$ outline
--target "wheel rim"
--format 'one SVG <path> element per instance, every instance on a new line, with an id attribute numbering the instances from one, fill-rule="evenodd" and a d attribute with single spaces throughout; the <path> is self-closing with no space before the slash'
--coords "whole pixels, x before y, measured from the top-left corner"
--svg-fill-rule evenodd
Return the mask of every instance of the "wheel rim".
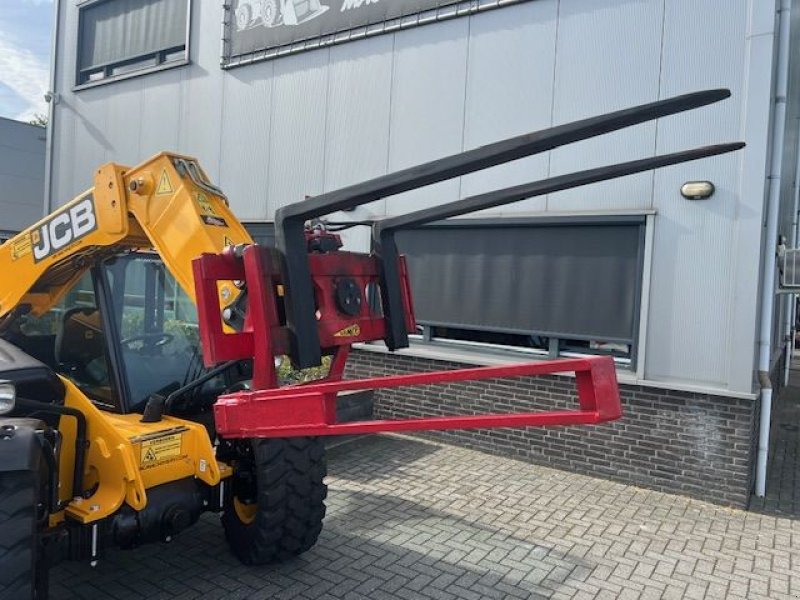
<path id="1" fill-rule="evenodd" d="M 254 522 L 258 511 L 258 505 L 255 503 L 250 504 L 242 502 L 236 497 L 234 497 L 233 504 L 235 513 L 241 522 L 248 525 Z"/>

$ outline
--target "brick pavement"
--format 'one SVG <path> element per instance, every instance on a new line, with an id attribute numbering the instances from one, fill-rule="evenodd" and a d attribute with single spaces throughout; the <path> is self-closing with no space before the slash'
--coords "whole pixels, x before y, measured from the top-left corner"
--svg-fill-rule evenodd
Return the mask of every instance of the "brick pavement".
<path id="1" fill-rule="evenodd" d="M 773 408 L 773 416 L 771 426 L 771 441 L 769 450 L 766 498 L 752 497 L 750 505 L 751 510 L 800 519 L 800 362 L 796 355 L 790 374 L 789 386 L 783 389 Z"/>
<path id="2" fill-rule="evenodd" d="M 134 551 L 111 551 L 95 570 L 84 564 L 66 563 L 51 572 L 53 599 L 80 598 L 340 598 L 468 600 L 483 598 L 622 599 L 693 598 L 800 598 L 800 520 L 729 509 L 691 499 L 556 470 L 464 449 L 405 438 L 374 436 L 341 446 L 330 452 L 329 513 L 321 539 L 313 550 L 286 565 L 255 568 L 242 567 L 227 551 L 217 519 L 211 514 L 171 543 L 144 547 Z"/>

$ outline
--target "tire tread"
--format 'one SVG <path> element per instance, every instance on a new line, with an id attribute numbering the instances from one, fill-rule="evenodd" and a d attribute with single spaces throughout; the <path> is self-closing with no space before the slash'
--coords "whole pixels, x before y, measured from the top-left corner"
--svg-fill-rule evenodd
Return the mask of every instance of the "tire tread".
<path id="1" fill-rule="evenodd" d="M 15 471 L 11 472 L 0 472 L 0 566 L 0 600 L 30 598 L 34 596 L 35 551 L 37 486 L 35 473 L 27 471 Z"/>
<path id="2" fill-rule="evenodd" d="M 310 549 L 316 542 L 321 531 L 326 509 L 324 501 L 327 496 L 325 450 L 323 440 L 315 437 L 252 440 L 258 492 L 258 510 L 254 523 L 244 524 L 231 506 L 224 512 L 222 519 L 229 545 L 238 558 L 246 564 L 265 564 L 285 561 Z"/>

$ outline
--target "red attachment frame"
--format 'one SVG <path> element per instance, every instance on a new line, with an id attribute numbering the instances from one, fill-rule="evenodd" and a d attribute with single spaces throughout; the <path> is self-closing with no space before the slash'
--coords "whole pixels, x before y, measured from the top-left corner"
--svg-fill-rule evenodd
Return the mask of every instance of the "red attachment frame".
<path id="1" fill-rule="evenodd" d="M 221 396 L 214 407 L 217 431 L 227 437 L 285 437 L 356 434 L 397 431 L 595 424 L 616 419 L 622 416 L 614 364 L 610 357 L 586 358 L 422 373 L 357 380 L 324 380 L 314 383 L 280 388 L 241 392 Z M 336 423 L 336 400 L 338 392 L 525 376 L 536 376 L 566 372 L 575 372 L 579 407 L 575 410 L 511 414 L 460 415 L 396 420 L 384 420 Z"/>
<path id="2" fill-rule="evenodd" d="M 220 396 L 214 407 L 217 432 L 229 438 L 313 436 L 401 431 L 594 424 L 620 418 L 621 408 L 614 363 L 611 357 L 595 357 L 389 376 L 358 380 L 341 380 L 351 342 L 382 339 L 387 331 L 382 315 L 373 313 L 364 296 L 360 313 L 354 316 L 339 314 L 334 299 L 338 279 L 346 277 L 358 283 L 356 288 L 365 291 L 378 280 L 377 266 L 373 257 L 343 252 L 309 255 L 309 264 L 314 283 L 319 337 L 325 352 L 334 356 L 326 379 L 304 384 L 279 387 L 273 358 L 289 351 L 288 333 L 280 318 L 280 274 L 275 256 L 265 248 L 250 245 L 239 258 L 231 251 L 218 255 L 204 255 L 193 262 L 201 337 L 206 365 L 211 365 L 228 360 L 253 359 L 253 389 Z M 531 413 L 440 416 L 398 420 L 383 420 L 336 423 L 336 399 L 340 392 L 526 376 L 537 376 L 575 372 L 578 409 Z M 247 284 L 248 296 L 246 316 L 241 332 L 225 333 L 220 313 L 218 281 L 244 280 Z M 400 269 L 407 328 L 413 331 L 414 321 L 405 263 L 401 260 Z"/>

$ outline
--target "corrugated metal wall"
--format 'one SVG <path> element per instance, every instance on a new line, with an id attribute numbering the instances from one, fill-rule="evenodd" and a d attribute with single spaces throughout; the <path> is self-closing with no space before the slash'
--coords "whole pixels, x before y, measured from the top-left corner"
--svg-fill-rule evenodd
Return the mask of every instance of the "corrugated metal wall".
<path id="1" fill-rule="evenodd" d="M 43 217 L 44 196 L 45 150 L 46 133 L 44 128 L 0 117 L 0 232 L 17 232 Z"/>
<path id="2" fill-rule="evenodd" d="M 768 102 L 751 90 L 754 81 L 772 68 L 772 57 L 754 50 L 771 31 L 754 32 L 756 8 L 747 0 L 536 0 L 485 13 L 224 71 L 219 68 L 221 2 L 192 2 L 191 65 L 73 93 L 77 10 L 72 2 L 63 3 L 58 77 L 61 100 L 57 108 L 53 182 L 54 197 L 61 203 L 90 184 L 92 169 L 106 160 L 135 163 L 164 148 L 196 155 L 228 194 L 242 219 L 270 219 L 278 206 L 369 177 L 519 133 L 697 89 L 724 85 L 734 96 L 723 104 L 653 123 L 359 208 L 358 216 L 395 214 L 499 186 L 717 141 L 740 139 L 749 131 L 747 117 L 753 110 L 769 111 Z M 536 199 L 487 213 L 501 215 L 541 212 L 656 209 L 646 341 L 643 360 L 645 378 L 744 392 L 752 391 L 753 329 L 756 320 L 759 225 L 763 199 L 740 191 L 758 186 L 741 173 L 764 170 L 760 127 L 753 133 L 760 139 L 752 150 Z M 680 198 L 679 185 L 691 179 L 711 179 L 718 192 L 707 202 L 691 203 Z"/>

